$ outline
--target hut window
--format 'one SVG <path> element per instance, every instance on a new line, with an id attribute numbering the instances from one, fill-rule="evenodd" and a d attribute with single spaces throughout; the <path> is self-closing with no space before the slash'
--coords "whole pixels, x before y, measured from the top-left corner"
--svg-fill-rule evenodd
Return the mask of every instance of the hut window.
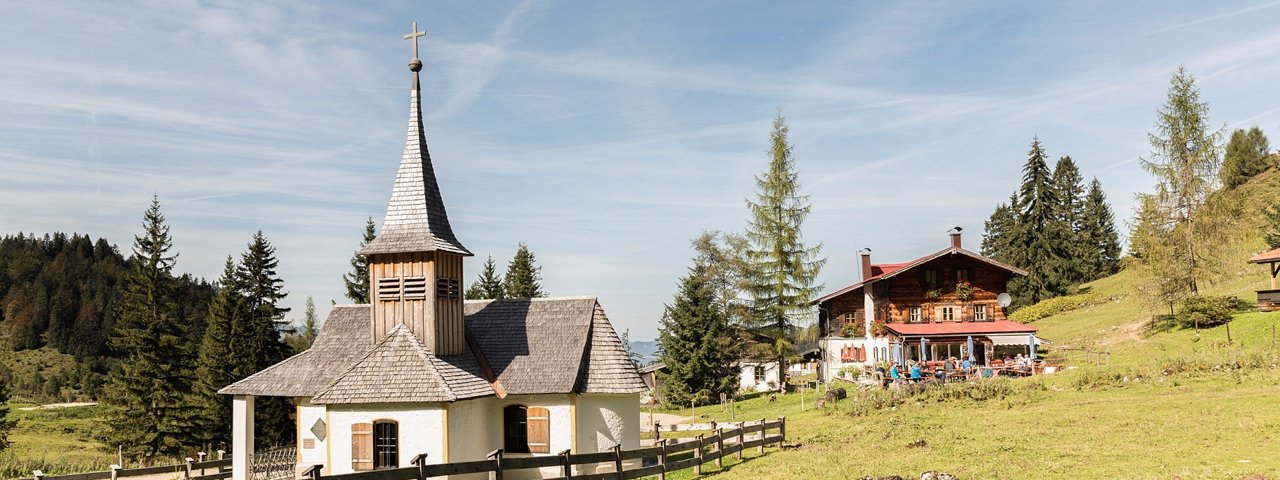
<path id="1" fill-rule="evenodd" d="M 414 277 L 405 277 L 403 287 L 403 298 L 406 300 L 421 300 L 426 298 L 426 278 L 421 276 Z"/>
<path id="2" fill-rule="evenodd" d="M 378 300 L 383 301 L 396 301 L 400 300 L 401 290 L 401 285 L 400 278 L 396 277 L 385 277 L 378 279 L 377 283 L 378 289 Z"/>
<path id="3" fill-rule="evenodd" d="M 986 321 L 986 305 L 974 305 L 974 321 Z"/>
<path id="4" fill-rule="evenodd" d="M 527 427 L 528 429 L 527 407 L 520 405 L 511 405 L 504 408 L 504 448 L 507 453 L 529 453 Z"/>
<path id="5" fill-rule="evenodd" d="M 927 288 L 933 288 L 937 286 L 938 282 L 938 271 L 931 269 L 923 271 L 923 282 Z"/>
<path id="6" fill-rule="evenodd" d="M 550 453 L 549 418 L 549 410 L 541 407 L 528 407 L 521 405 L 511 405 L 504 408 L 504 450 L 509 453 Z"/>
<path id="7" fill-rule="evenodd" d="M 940 322 L 952 322 L 956 320 L 957 316 L 956 314 L 957 308 L 953 306 L 942 306 L 938 308 L 938 315 L 936 320 Z"/>
<path id="8" fill-rule="evenodd" d="M 956 282 L 963 281 L 970 281 L 970 273 L 969 269 L 962 269 L 964 268 L 955 270 L 956 278 Z"/>
<path id="9" fill-rule="evenodd" d="M 908 320 L 913 323 L 921 321 L 921 307 L 909 307 L 909 315 Z"/>
<path id="10" fill-rule="evenodd" d="M 398 424 L 394 421 L 376 421 L 373 425 L 373 468 L 377 469 L 398 467 Z"/>

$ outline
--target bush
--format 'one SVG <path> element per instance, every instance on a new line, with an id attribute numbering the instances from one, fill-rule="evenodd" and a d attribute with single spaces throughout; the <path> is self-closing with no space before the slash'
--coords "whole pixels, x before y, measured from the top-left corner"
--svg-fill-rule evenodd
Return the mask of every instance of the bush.
<path id="1" fill-rule="evenodd" d="M 1238 301 L 1235 297 L 1223 296 L 1192 296 L 1184 299 L 1177 314 L 1177 321 L 1184 327 L 1207 327 L 1225 324 L 1231 320 L 1233 311 Z"/>
<path id="2" fill-rule="evenodd" d="M 1081 294 L 1069 296 L 1057 297 L 1042 301 L 1036 304 L 1022 308 L 1010 314 L 1008 319 L 1024 323 L 1030 323 L 1051 316 L 1071 311 L 1086 306 L 1097 299 L 1097 294 Z"/>

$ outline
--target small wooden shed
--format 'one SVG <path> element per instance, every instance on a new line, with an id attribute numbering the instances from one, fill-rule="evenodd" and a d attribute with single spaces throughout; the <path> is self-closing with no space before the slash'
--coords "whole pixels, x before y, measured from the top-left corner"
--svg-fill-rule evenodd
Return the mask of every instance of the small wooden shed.
<path id="1" fill-rule="evenodd" d="M 1280 311 L 1280 289 L 1277 288 L 1277 275 L 1280 274 L 1280 248 L 1278 248 L 1261 253 L 1250 258 L 1249 262 L 1257 264 L 1267 264 L 1271 275 L 1270 288 L 1265 290 L 1257 290 L 1257 306 L 1259 310 L 1264 312 L 1275 311 Z"/>

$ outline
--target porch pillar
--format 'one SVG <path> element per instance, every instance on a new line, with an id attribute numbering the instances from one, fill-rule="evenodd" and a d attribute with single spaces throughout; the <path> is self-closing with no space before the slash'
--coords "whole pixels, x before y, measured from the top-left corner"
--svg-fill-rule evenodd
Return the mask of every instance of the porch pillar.
<path id="1" fill-rule="evenodd" d="M 254 405 L 255 397 L 250 395 L 237 395 L 233 397 L 232 414 L 232 472 L 231 480 L 249 480 L 252 476 L 250 470 L 250 463 L 254 453 Z"/>

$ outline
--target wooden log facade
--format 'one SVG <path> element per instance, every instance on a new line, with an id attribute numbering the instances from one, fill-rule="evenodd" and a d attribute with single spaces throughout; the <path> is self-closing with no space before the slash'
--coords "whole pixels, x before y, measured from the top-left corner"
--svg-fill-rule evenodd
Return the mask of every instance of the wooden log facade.
<path id="1" fill-rule="evenodd" d="M 887 323 L 967 322 L 1006 320 L 1006 314 L 995 298 L 1004 291 L 1014 273 L 966 255 L 945 255 L 911 268 L 907 271 L 897 272 L 891 278 L 872 282 L 870 286 L 874 307 L 872 319 L 873 335 L 882 335 L 878 326 Z M 863 336 L 866 299 L 864 286 L 820 303 L 819 311 L 824 336 L 849 337 Z M 963 281 L 969 282 L 971 290 L 966 299 L 957 293 L 957 284 Z"/>

